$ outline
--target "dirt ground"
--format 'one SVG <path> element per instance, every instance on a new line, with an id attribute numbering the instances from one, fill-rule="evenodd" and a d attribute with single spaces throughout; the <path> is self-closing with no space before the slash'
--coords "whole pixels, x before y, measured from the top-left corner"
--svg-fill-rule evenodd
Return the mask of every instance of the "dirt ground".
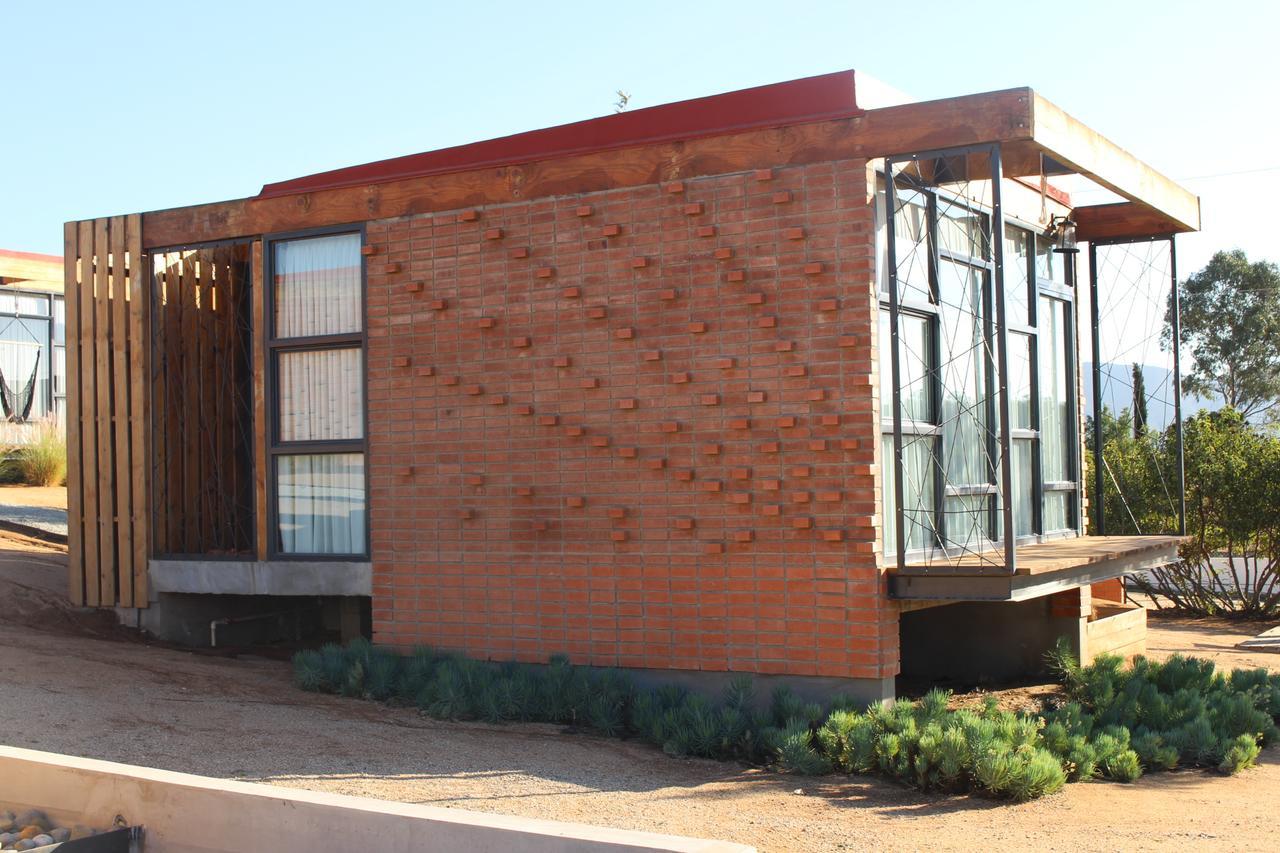
<path id="1" fill-rule="evenodd" d="M 259 658 L 234 659 L 146 645 L 100 619 L 72 611 L 61 599 L 64 582 L 62 554 L 45 544 L 0 533 L 0 743 L 224 777 L 402 801 L 733 840 L 756 845 L 761 851 L 1029 849 L 1042 850 L 1276 850 L 1274 810 L 1280 799 L 1280 748 L 1265 751 L 1260 768 L 1229 778 L 1193 771 L 1152 775 L 1132 785 L 1096 782 L 1069 785 L 1062 793 L 1016 806 L 976 797 L 927 795 L 881 780 L 860 777 L 803 779 L 706 761 L 674 759 L 643 745 L 564 734 L 549 726 L 443 723 L 369 702 L 303 693 L 290 685 L 288 664 Z M 1280 666 L 1280 655 L 1238 653 L 1232 645 L 1262 627 L 1203 620 L 1152 620 L 1148 646 L 1153 657 L 1182 651 L 1212 658 L 1223 666 Z"/>
<path id="2" fill-rule="evenodd" d="M 67 488 L 63 486 L 42 487 L 17 484 L 0 485 L 0 504 L 12 504 L 22 506 L 32 506 L 61 509 L 65 510 L 67 506 Z"/>

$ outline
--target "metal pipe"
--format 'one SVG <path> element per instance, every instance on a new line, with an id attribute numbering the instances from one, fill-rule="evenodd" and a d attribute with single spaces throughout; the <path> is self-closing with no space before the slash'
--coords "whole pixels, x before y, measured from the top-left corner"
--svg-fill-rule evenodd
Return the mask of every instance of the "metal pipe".
<path id="1" fill-rule="evenodd" d="M 1012 470 L 1011 408 L 1008 383 L 1008 329 L 1004 283 L 1004 222 L 1001 196 L 1002 166 L 1000 145 L 991 145 L 989 164 L 992 187 L 991 246 L 994 265 L 992 280 L 995 304 L 997 339 L 997 375 L 998 391 L 997 402 L 1000 425 L 999 443 L 1001 460 L 1000 479 L 1004 533 L 1005 570 L 1009 575 L 1016 572 L 1016 532 L 1013 503 Z"/>
<path id="2" fill-rule="evenodd" d="M 1171 288 L 1170 296 L 1171 330 L 1173 357 L 1176 457 L 1178 484 L 1178 535 L 1186 535 L 1185 465 L 1184 458 L 1182 403 L 1182 391 L 1180 361 L 1181 336 L 1180 331 L 1180 300 L 1177 273 L 1175 236 L 1171 234 L 1168 238 L 1169 243 Z"/>
<path id="3" fill-rule="evenodd" d="M 1094 422 L 1093 426 L 1094 488 L 1093 503 L 1096 507 L 1096 524 L 1095 535 L 1105 535 L 1105 517 L 1103 501 L 1103 488 L 1104 484 L 1102 448 L 1103 441 L 1102 420 L 1101 363 L 1099 332 L 1100 323 L 1099 318 L 1097 268 L 1097 244 L 1089 242 L 1090 280 L 1091 344 L 1092 349 L 1093 397 Z"/>

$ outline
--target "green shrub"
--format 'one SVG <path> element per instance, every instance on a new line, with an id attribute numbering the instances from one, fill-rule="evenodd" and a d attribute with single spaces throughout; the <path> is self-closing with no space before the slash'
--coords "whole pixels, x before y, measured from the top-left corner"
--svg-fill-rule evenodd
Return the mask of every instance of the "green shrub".
<path id="1" fill-rule="evenodd" d="M 65 433 L 55 420 L 50 419 L 39 422 L 34 429 L 33 440 L 19 449 L 17 455 L 17 462 L 24 483 L 33 486 L 54 486 L 64 484 L 66 477 L 67 453 Z"/>
<path id="2" fill-rule="evenodd" d="M 1233 773 L 1255 764 L 1261 745 L 1277 738 L 1280 678 L 1261 670 L 1237 670 L 1224 677 L 1208 662 L 1175 656 L 1160 664 L 1140 658 L 1127 668 L 1119 658 L 1105 656 L 1084 668 L 1061 646 L 1051 658 L 1063 681 L 1065 700 L 1037 715 L 1004 711 L 988 696 L 981 709 L 949 710 L 950 693 L 934 690 L 916 702 L 901 700 L 860 710 L 847 697 L 829 709 L 802 699 L 785 686 L 774 690 L 764 710 L 757 709 L 753 681 L 745 675 L 733 679 L 717 701 L 673 684 L 639 692 L 625 671 L 575 666 L 560 655 L 544 666 L 490 663 L 420 647 L 406 657 L 359 639 L 345 647 L 332 644 L 294 656 L 294 680 L 303 689 L 414 705 L 430 717 L 492 722 L 535 721 L 567 725 L 610 737 L 636 737 L 672 755 L 764 763 L 794 774 L 878 773 L 914 787 L 1026 800 L 1051 794 L 1067 783 L 1097 777 L 1130 783 L 1146 772 L 1191 765 Z"/>

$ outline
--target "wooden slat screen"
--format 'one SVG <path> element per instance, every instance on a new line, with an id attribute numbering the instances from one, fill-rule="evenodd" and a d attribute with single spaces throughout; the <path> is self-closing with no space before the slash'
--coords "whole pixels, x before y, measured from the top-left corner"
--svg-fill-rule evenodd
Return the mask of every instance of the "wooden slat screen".
<path id="1" fill-rule="evenodd" d="M 145 472 L 150 457 L 146 424 L 149 366 L 148 258 L 142 253 L 141 216 L 131 215 L 66 224 L 64 235 L 67 365 L 69 595 L 73 603 L 94 606 L 147 607 L 147 562 L 150 552 L 148 481 Z"/>

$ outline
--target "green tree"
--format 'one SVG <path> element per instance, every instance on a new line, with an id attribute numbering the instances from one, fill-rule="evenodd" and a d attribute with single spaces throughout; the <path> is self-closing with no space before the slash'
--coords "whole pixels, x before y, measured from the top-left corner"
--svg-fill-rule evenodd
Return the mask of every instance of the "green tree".
<path id="1" fill-rule="evenodd" d="M 1265 261 L 1250 262 L 1243 251 L 1217 252 L 1207 266 L 1181 284 L 1181 341 L 1194 358 L 1194 368 L 1184 377 L 1184 389 L 1201 397 L 1217 395 L 1246 418 L 1267 412 L 1280 401 L 1280 267 Z M 1172 304 L 1170 299 L 1166 312 L 1166 340 L 1170 331 Z"/>
<path id="2" fill-rule="evenodd" d="M 1141 364 L 1133 363 L 1132 369 L 1133 407 L 1133 433 L 1135 438 L 1140 438 L 1146 433 L 1148 418 L 1144 373 Z"/>

